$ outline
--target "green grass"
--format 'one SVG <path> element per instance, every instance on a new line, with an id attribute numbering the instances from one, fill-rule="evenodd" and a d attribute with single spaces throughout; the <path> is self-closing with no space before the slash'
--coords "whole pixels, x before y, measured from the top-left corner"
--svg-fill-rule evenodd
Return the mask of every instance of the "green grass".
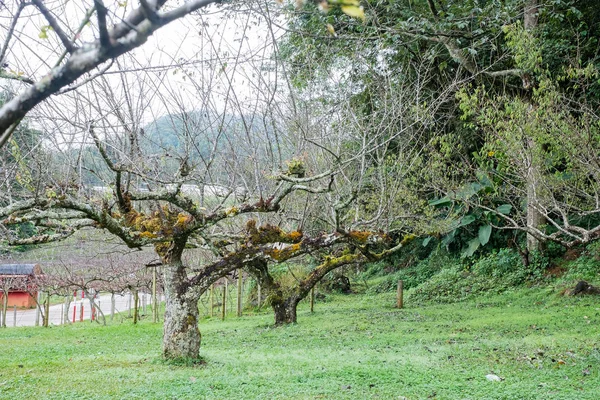
<path id="1" fill-rule="evenodd" d="M 567 298 L 539 289 L 525 289 L 451 305 L 411 306 L 409 297 L 404 310 L 393 309 L 394 294 L 334 296 L 326 303 L 317 303 L 314 315 L 301 306 L 299 324 L 280 328 L 271 327 L 272 316 L 268 313 L 225 320 L 206 319 L 201 322 L 203 365 L 187 366 L 166 363 L 160 359 L 161 327 L 145 321 L 134 327 L 129 321 L 104 327 L 88 323 L 48 328 L 12 328 L 0 330 L 0 399 L 191 399 L 204 398 L 227 399 L 363 399 L 368 398 L 391 399 L 598 399 L 600 391 L 600 300 L 592 298 Z M 491 372 L 505 379 L 501 382 L 488 382 L 485 377 Z"/>

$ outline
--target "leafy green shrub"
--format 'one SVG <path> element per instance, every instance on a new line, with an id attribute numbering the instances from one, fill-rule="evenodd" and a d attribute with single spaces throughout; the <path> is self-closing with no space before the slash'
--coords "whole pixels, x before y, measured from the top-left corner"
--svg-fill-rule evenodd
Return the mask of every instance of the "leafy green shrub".
<path id="1" fill-rule="evenodd" d="M 539 253 L 534 253 L 531 258 L 529 266 L 524 266 L 520 256 L 514 249 L 504 248 L 482 257 L 473 264 L 471 271 L 477 275 L 486 276 L 497 278 L 502 278 L 503 282 L 508 285 L 513 286 L 522 284 L 528 281 L 538 281 L 543 279 L 543 275 L 549 264 L 548 259 Z"/>
<path id="2" fill-rule="evenodd" d="M 480 275 L 497 276 L 513 273 L 519 270 L 523 267 L 519 254 L 513 250 L 504 248 L 498 251 L 495 251 L 477 260 L 471 269 L 475 273 Z"/>
<path id="3" fill-rule="evenodd" d="M 540 281 L 544 280 L 544 273 L 551 265 L 549 257 L 545 254 L 539 252 L 535 252 L 529 255 L 529 266 L 523 268 L 526 278 L 531 281 Z"/>
<path id="4" fill-rule="evenodd" d="M 475 274 L 464 269 L 455 266 L 444 269 L 427 281 L 415 288 L 410 294 L 410 298 L 411 302 L 427 302 L 448 303 L 460 301 L 485 293 L 498 293 L 503 291 L 507 288 L 501 282 L 502 278 L 498 277 L 489 277 Z"/>
<path id="5" fill-rule="evenodd" d="M 517 252 L 511 249 L 502 249 L 480 258 L 469 269 L 456 264 L 446 267 L 426 281 L 417 286 L 409 295 L 412 302 L 430 302 L 447 303 L 459 301 L 490 293 L 495 294 L 503 292 L 511 288 L 525 283 L 542 279 L 544 271 L 548 262 L 546 258 L 536 255 L 528 267 L 524 267 Z"/>
<path id="6" fill-rule="evenodd" d="M 386 275 L 383 280 L 376 285 L 370 288 L 368 292 L 375 293 L 379 293 L 396 290 L 398 280 L 402 280 L 405 289 L 409 289 L 418 285 L 426 281 L 433 276 L 443 268 L 451 266 L 460 266 L 460 260 L 450 255 L 443 249 L 438 249 L 431 253 L 427 258 L 416 263 L 416 265 L 407 267 L 399 270 L 391 274 Z"/>
<path id="7" fill-rule="evenodd" d="M 366 265 L 364 271 L 362 272 L 360 277 L 363 279 L 368 279 L 383 274 L 388 267 L 389 269 L 389 262 L 385 261 L 378 261 L 376 262 L 370 263 Z"/>
<path id="8" fill-rule="evenodd" d="M 572 283 L 582 280 L 593 282 L 597 282 L 600 281 L 600 261 L 595 257 L 586 254 L 567 264 L 567 273 L 563 276 L 562 281 Z"/>

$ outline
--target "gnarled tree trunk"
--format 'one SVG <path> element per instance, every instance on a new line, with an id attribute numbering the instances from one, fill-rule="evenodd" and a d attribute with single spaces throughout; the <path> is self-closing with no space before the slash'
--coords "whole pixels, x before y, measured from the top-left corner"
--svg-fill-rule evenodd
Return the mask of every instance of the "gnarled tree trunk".
<path id="1" fill-rule="evenodd" d="M 280 290 L 275 297 L 271 298 L 271 307 L 273 308 L 275 320 L 275 325 L 282 325 L 296 323 L 297 321 L 297 307 L 302 298 L 295 296 L 291 296 L 284 299 Z"/>
<path id="2" fill-rule="evenodd" d="M 183 358 L 198 358 L 201 340 L 201 336 L 198 326 L 198 296 L 195 292 L 190 290 L 186 272 L 181 260 L 181 256 L 185 243 L 181 244 L 172 243 L 168 252 L 163 258 L 164 265 L 163 269 L 164 287 L 166 303 L 163 332 L 163 357 L 170 359 Z"/>
<path id="3" fill-rule="evenodd" d="M 248 269 L 258 280 L 262 289 L 268 293 L 268 301 L 273 309 L 275 318 L 275 325 L 281 325 L 288 324 L 297 322 L 297 307 L 300 301 L 304 299 L 310 292 L 310 291 L 326 274 L 335 269 L 354 262 L 358 259 L 359 255 L 355 254 L 348 254 L 335 258 L 330 258 L 310 272 L 305 278 L 297 282 L 295 286 L 288 288 L 284 291 L 279 283 L 274 280 L 268 269 L 268 263 L 264 260 L 257 260 L 252 263 L 245 264 Z"/>

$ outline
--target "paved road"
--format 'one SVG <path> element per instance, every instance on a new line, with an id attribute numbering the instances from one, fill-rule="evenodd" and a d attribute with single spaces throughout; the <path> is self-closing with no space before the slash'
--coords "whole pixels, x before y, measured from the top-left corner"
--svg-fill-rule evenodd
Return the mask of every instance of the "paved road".
<path id="1" fill-rule="evenodd" d="M 14 308 L 8 307 L 6 318 L 6 323 L 7 327 L 20 326 L 35 326 L 36 316 L 36 309 L 26 310 L 17 310 L 16 315 L 16 325 L 15 323 Z M 74 302 L 71 300 L 68 312 L 68 322 L 73 322 L 73 311 L 75 307 L 75 321 L 78 322 L 82 319 L 85 320 L 90 320 L 90 303 L 87 299 Z M 65 314 L 64 310 L 65 304 L 56 305 L 50 306 L 49 317 L 50 315 L 49 323 L 53 325 L 60 325 L 65 323 Z M 123 296 L 119 295 L 115 295 L 115 313 L 126 312 L 132 307 L 133 301 L 131 293 Z M 96 300 L 96 305 L 97 303 L 107 319 L 110 318 L 111 308 L 111 295 L 101 295 Z M 145 303 L 147 306 L 146 313 L 151 314 L 151 295 L 141 293 L 139 301 L 140 308 Z M 38 324 L 42 325 L 42 319 L 40 315 Z M 83 318 L 81 315 L 81 309 L 83 303 Z"/>

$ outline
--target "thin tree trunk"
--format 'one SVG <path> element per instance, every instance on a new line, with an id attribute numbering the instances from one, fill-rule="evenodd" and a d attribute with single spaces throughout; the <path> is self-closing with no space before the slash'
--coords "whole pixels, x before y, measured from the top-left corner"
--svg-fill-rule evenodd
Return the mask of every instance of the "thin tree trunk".
<path id="1" fill-rule="evenodd" d="M 527 176 L 526 184 L 527 186 L 527 226 L 538 230 L 544 221 L 543 215 L 535 208 L 537 201 L 537 183 L 538 169 L 535 160 L 532 159 Z M 539 251 L 542 249 L 541 242 L 534 236 L 528 233 L 527 236 L 527 248 L 529 255 L 533 252 Z"/>
<path id="2" fill-rule="evenodd" d="M 530 137 L 526 143 L 530 153 L 530 164 L 528 168 L 526 179 L 527 191 L 527 226 L 533 228 L 537 229 L 544 223 L 544 217 L 536 208 L 537 201 L 539 169 L 534 154 L 534 145 L 533 141 Z M 524 28 L 529 31 L 536 29 L 538 22 L 538 0 L 527 0 L 524 6 Z M 540 241 L 530 234 L 527 234 L 527 249 L 529 254 L 542 249 Z M 531 83 L 527 82 L 528 77 L 524 77 L 523 87 L 529 87 Z"/>
<path id="3" fill-rule="evenodd" d="M 138 318 L 138 305 L 139 297 L 138 290 L 136 289 L 134 289 L 134 294 L 133 292 L 134 297 L 133 304 L 133 323 L 136 324 L 137 324 Z"/>
<path id="4" fill-rule="evenodd" d="M 524 19 L 523 23 L 524 28 L 528 30 L 533 29 L 537 27 L 538 21 L 538 0 L 528 0 L 524 6 Z"/>
<path id="5" fill-rule="evenodd" d="M 69 316 L 70 300 L 70 296 L 65 296 L 64 308 L 63 313 L 64 324 L 67 325 L 69 322 Z"/>
<path id="6" fill-rule="evenodd" d="M 6 289 L 3 293 L 2 310 L 2 327 L 6 328 L 7 327 L 6 320 L 7 311 L 8 303 L 8 292 Z"/>
<path id="7" fill-rule="evenodd" d="M 48 293 L 44 305 L 45 305 L 44 312 L 44 327 L 48 327 L 49 325 L 49 319 L 50 299 L 50 293 Z"/>
<path id="8" fill-rule="evenodd" d="M 296 323 L 297 319 L 297 307 L 300 301 L 306 297 L 314 286 L 328 273 L 333 270 L 353 262 L 355 262 L 357 255 L 349 254 L 326 262 L 314 270 L 303 280 L 299 282 L 292 288 L 288 292 L 287 297 L 284 297 L 280 284 L 274 280 L 268 269 L 268 264 L 263 260 L 259 260 L 253 263 L 245 264 L 249 271 L 255 275 L 261 286 L 268 294 L 269 302 L 274 312 L 276 326 L 277 325 Z"/>
<path id="9" fill-rule="evenodd" d="M 156 268 L 157 267 L 153 268 L 152 287 L 152 317 L 153 323 L 156 323 L 158 318 L 158 313 L 157 292 L 157 273 Z"/>

